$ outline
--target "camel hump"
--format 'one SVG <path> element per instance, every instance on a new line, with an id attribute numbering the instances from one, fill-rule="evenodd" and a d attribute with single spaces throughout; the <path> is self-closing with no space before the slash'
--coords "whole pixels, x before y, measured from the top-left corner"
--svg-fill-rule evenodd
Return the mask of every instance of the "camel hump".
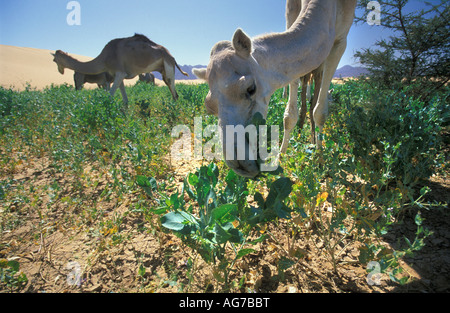
<path id="1" fill-rule="evenodd" d="M 135 34 L 132 38 L 133 40 L 145 42 L 151 44 L 155 44 L 154 42 L 149 39 L 149 38 L 144 35 L 136 33 Z"/>

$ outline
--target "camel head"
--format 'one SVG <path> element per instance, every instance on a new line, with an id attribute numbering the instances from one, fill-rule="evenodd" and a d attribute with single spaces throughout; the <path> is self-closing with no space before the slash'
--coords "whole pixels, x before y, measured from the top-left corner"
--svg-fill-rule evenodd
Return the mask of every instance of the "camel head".
<path id="1" fill-rule="evenodd" d="M 64 74 L 65 66 L 63 65 L 64 63 L 63 58 L 68 55 L 67 54 L 60 50 L 57 50 L 54 54 L 52 53 L 50 54 L 54 57 L 53 61 L 57 64 L 58 68 L 58 71 L 62 74 Z"/>
<path id="2" fill-rule="evenodd" d="M 262 78 L 262 71 L 260 66 L 252 55 L 252 40 L 239 28 L 235 33 L 232 41 L 223 41 L 216 44 L 212 50 L 209 64 L 206 69 L 194 69 L 193 73 L 199 78 L 208 82 L 210 90 L 206 98 L 205 103 L 208 113 L 218 116 L 219 125 L 222 129 L 223 151 L 227 165 L 240 175 L 252 178 L 261 173 L 257 160 L 257 147 L 249 145 L 255 141 L 245 139 L 245 152 L 237 151 L 243 147 L 236 145 L 239 139 L 235 140 L 235 136 L 227 136 L 226 131 L 227 126 L 247 126 L 254 115 L 259 112 L 266 118 L 270 93 Z M 234 141 L 234 150 L 232 141 Z"/>

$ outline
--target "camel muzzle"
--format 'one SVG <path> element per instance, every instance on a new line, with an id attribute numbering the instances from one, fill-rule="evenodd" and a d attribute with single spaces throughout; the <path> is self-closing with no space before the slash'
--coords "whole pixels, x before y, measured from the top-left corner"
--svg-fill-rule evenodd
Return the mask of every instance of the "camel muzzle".
<path id="1" fill-rule="evenodd" d="M 257 151 L 257 139 L 249 140 L 251 136 L 257 136 L 256 132 L 252 133 L 252 132 L 247 133 L 243 127 L 241 128 L 233 126 L 223 129 L 223 153 L 226 164 L 239 175 L 244 177 L 253 178 L 257 176 L 261 172 L 257 158 L 258 158 Z"/>
<path id="2" fill-rule="evenodd" d="M 240 176 L 246 177 L 249 178 L 254 178 L 260 174 L 261 173 L 259 169 L 259 167 L 256 161 L 249 160 L 243 161 L 230 160 L 226 160 L 226 164 L 232 169 Z"/>

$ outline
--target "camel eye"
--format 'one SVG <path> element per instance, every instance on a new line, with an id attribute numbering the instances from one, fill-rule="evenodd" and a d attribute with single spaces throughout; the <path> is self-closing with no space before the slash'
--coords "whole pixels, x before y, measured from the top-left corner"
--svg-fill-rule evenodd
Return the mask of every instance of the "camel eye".
<path id="1" fill-rule="evenodd" d="M 251 96 L 255 95 L 256 91 L 256 85 L 254 83 L 247 89 L 247 93 L 246 96 L 249 97 L 253 97 Z"/>

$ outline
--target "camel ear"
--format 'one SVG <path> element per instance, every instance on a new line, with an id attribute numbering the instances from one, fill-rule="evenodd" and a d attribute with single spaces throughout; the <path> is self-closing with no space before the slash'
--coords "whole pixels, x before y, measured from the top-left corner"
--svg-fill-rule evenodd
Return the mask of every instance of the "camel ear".
<path id="1" fill-rule="evenodd" d="M 207 69 L 205 68 L 200 68 L 202 69 L 197 68 L 193 68 L 192 71 L 193 74 L 198 78 L 206 81 L 206 75 Z"/>
<path id="2" fill-rule="evenodd" d="M 243 58 L 248 58 L 250 55 L 252 51 L 252 42 L 249 36 L 241 29 L 237 29 L 233 37 L 232 43 L 235 50 L 238 55 Z"/>

